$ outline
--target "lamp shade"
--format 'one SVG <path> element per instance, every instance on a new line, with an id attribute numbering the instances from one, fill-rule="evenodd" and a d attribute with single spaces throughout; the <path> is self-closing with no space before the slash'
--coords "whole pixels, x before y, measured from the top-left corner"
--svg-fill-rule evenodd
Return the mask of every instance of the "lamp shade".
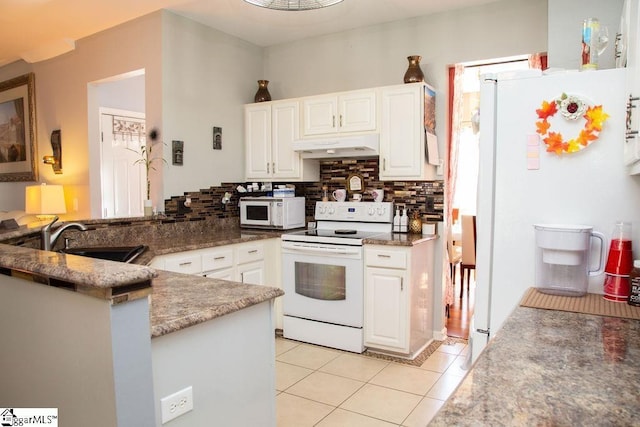
<path id="1" fill-rule="evenodd" d="M 27 186 L 25 190 L 25 210 L 27 214 L 44 215 L 49 215 L 62 214 L 66 213 L 66 209 L 63 186 L 61 185 L 49 185 L 43 184 L 41 185 Z"/>

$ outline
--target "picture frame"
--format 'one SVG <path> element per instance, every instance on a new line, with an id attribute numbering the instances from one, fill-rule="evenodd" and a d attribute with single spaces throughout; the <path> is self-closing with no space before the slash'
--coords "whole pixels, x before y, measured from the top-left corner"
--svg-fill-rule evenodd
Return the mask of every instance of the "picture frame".
<path id="1" fill-rule="evenodd" d="M 172 164 L 175 165 L 183 165 L 184 149 L 184 142 L 179 140 L 173 140 L 172 143 Z"/>
<path id="2" fill-rule="evenodd" d="M 364 192 L 364 179 L 362 175 L 358 174 L 350 174 L 347 179 L 347 191 L 350 193 L 360 193 Z"/>
<path id="3" fill-rule="evenodd" d="M 222 128 L 220 127 L 213 127 L 213 149 L 216 150 L 221 150 L 222 148 Z"/>
<path id="4" fill-rule="evenodd" d="M 37 181 L 38 177 L 38 171 L 36 159 L 36 119 L 35 96 L 35 78 L 33 72 L 4 81 L 0 83 L 0 182 Z"/>

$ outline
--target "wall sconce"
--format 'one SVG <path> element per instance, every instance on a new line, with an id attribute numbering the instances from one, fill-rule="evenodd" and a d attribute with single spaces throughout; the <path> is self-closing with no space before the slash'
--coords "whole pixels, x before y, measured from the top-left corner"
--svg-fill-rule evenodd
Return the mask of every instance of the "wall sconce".
<path id="1" fill-rule="evenodd" d="M 52 165 L 53 170 L 55 174 L 62 174 L 62 162 L 61 139 L 61 130 L 54 130 L 51 134 L 51 144 L 53 151 L 53 155 L 43 156 L 43 163 Z"/>

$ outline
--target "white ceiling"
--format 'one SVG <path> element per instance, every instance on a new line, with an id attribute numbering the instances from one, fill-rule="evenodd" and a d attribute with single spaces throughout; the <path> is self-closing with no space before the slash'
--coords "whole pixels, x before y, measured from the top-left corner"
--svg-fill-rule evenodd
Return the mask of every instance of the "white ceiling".
<path id="1" fill-rule="evenodd" d="M 440 12 L 488 3 L 497 0 L 345 0 L 338 5 L 318 10 L 299 12 L 275 11 L 254 6 L 240 0 L 32 0 L 0 0 L 0 66 L 21 59 L 33 62 L 50 58 L 73 48 L 74 41 L 163 8 L 197 21 L 260 46 L 268 46 L 305 38 Z"/>

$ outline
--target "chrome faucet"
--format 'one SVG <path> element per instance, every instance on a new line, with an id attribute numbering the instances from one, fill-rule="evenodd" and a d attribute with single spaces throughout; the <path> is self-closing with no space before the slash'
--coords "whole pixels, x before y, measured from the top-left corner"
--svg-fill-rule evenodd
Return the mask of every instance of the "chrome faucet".
<path id="1" fill-rule="evenodd" d="M 61 226 L 52 233 L 51 227 L 59 218 L 56 216 L 53 221 L 42 228 L 41 233 L 41 249 L 49 251 L 54 247 L 57 240 L 60 236 L 62 232 L 68 229 L 72 228 L 76 228 L 82 231 L 88 230 L 88 228 L 83 224 L 75 222 L 65 224 Z"/>

